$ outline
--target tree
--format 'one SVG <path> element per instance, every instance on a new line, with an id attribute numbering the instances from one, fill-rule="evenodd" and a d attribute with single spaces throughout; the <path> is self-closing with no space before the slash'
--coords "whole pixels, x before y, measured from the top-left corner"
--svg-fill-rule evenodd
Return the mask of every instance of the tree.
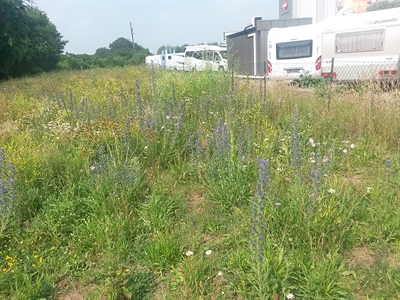
<path id="1" fill-rule="evenodd" d="M 0 80 L 9 78 L 38 73 L 44 71 L 49 71 L 55 69 L 61 57 L 62 52 L 67 41 L 63 40 L 56 28 L 49 20 L 46 14 L 37 8 L 30 5 L 30 1 L 18 0 L 0 0 Z"/>
<path id="2" fill-rule="evenodd" d="M 110 54 L 110 49 L 109 49 L 105 47 L 101 47 L 96 50 L 95 55 L 96 56 L 100 58 L 105 58 L 109 56 Z"/>
<path id="3" fill-rule="evenodd" d="M 26 36 L 27 26 L 19 20 L 25 19 L 26 13 L 26 8 L 25 3 L 21 0 L 2 0 L 0 3 L 0 80 L 9 77 L 15 63 L 19 62 L 23 57 L 27 49 Z"/>
<path id="4" fill-rule="evenodd" d="M 387 9 L 398 7 L 400 7 L 400 1 L 398 0 L 378 0 L 374 2 L 368 7 L 367 11 L 373 11 Z"/>

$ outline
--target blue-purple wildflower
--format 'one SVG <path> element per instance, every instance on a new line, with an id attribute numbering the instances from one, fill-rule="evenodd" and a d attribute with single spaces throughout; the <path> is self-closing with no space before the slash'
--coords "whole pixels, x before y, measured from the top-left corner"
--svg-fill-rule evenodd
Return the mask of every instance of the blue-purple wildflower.
<path id="1" fill-rule="evenodd" d="M 264 260 L 265 234 L 265 213 L 266 201 L 269 189 L 269 160 L 267 159 L 259 158 L 258 160 L 259 176 L 256 187 L 256 194 L 253 200 L 252 207 L 252 226 L 250 234 L 251 242 L 251 249 L 253 253 L 253 262 L 257 264 L 262 264 Z"/>

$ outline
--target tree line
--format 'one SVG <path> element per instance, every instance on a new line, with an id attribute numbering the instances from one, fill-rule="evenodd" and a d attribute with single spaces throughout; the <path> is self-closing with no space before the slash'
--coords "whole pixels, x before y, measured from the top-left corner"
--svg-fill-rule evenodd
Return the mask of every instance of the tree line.
<path id="1" fill-rule="evenodd" d="M 49 19 L 45 13 L 33 5 L 33 0 L 0 0 L 0 80 L 4 80 L 17 77 L 27 76 L 59 69 L 75 70 L 78 69 L 85 69 L 97 67 L 108 67 L 121 66 L 144 63 L 146 56 L 151 54 L 148 49 L 135 43 L 135 51 L 134 51 L 132 42 L 122 37 L 117 39 L 109 45 L 109 48 L 104 47 L 97 49 L 94 55 L 82 54 L 63 53 L 65 45 L 68 43 L 58 31 L 56 27 Z"/>
<path id="2" fill-rule="evenodd" d="M 135 48 L 133 48 L 133 43 L 126 38 L 120 37 L 110 44 L 109 48 L 103 47 L 97 49 L 93 55 L 85 54 L 75 54 L 67 53 L 61 56 L 60 61 L 57 66 L 58 69 L 70 70 L 74 70 L 94 68 L 101 68 L 131 65 L 137 65 L 145 62 L 145 57 L 151 54 L 149 49 L 135 43 Z"/>
<path id="3" fill-rule="evenodd" d="M 31 5 L 31 1 L 27 0 L 0 0 L 0 80 L 6 79 L 12 77 L 36 74 L 41 72 L 54 70 L 59 60 L 67 41 L 63 39 L 61 35 L 53 24 L 49 20 L 46 14 L 35 7 Z"/>

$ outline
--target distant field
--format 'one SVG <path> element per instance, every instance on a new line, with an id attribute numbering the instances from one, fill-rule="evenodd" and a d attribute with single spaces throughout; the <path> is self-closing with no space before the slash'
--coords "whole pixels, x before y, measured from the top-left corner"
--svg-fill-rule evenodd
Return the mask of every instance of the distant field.
<path id="1" fill-rule="evenodd" d="M 301 299 L 400 299 L 400 94 L 399 89 L 382 87 L 371 83 L 334 86 L 318 83 L 302 88 L 280 83 L 236 78 L 222 72 L 172 72 L 143 67 L 106 69 L 55 73 L 0 83 L 0 299 L 7 299 Z"/>

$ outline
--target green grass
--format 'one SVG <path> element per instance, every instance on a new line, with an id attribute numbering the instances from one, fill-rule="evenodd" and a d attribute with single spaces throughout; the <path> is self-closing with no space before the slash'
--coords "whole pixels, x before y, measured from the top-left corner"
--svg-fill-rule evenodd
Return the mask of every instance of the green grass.
<path id="1" fill-rule="evenodd" d="M 0 83 L 0 299 L 63 299 L 79 295 L 89 299 L 285 299 L 291 294 L 297 299 L 396 299 L 400 296 L 400 205 L 399 90 L 381 90 L 372 85 L 301 88 L 268 81 L 265 92 L 258 81 L 232 78 L 228 72 L 171 72 L 141 67 L 54 73 Z"/>

